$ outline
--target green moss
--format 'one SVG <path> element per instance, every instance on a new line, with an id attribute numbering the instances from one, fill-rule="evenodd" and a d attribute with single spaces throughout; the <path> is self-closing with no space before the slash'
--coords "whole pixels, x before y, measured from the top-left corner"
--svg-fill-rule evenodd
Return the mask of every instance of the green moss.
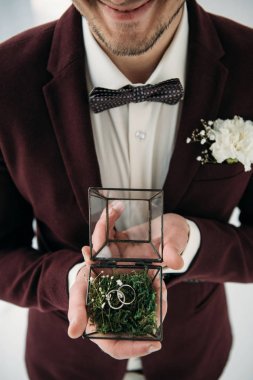
<path id="1" fill-rule="evenodd" d="M 89 292 L 87 308 L 89 317 L 91 322 L 96 325 L 97 332 L 104 334 L 113 333 L 111 334 L 138 336 L 156 335 L 157 331 L 156 304 L 156 293 L 152 285 L 152 280 L 148 275 L 147 270 L 133 271 L 129 273 L 117 273 L 115 269 L 110 275 L 102 273 L 89 283 Z M 108 295 L 109 291 L 120 289 L 121 283 L 124 285 L 130 285 L 122 288 L 122 293 L 112 292 L 108 303 Z M 124 302 L 129 304 L 123 304 L 118 297 L 123 294 L 124 292 Z M 110 303 L 115 307 L 121 307 L 116 310 L 111 307 Z"/>

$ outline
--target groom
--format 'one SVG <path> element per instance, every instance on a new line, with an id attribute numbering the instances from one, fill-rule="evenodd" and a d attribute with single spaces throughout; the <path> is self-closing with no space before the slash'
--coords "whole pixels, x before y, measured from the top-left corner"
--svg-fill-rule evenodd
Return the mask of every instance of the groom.
<path id="1" fill-rule="evenodd" d="M 202 149 L 201 144 L 186 144 L 186 140 L 200 124 L 200 120 L 230 119 L 237 115 L 253 121 L 252 92 L 253 31 L 226 19 L 206 13 L 195 1 L 169 0 L 113 0 L 73 0 L 73 6 L 59 20 L 26 32 L 2 44 L 0 48 L 0 222 L 1 226 L 0 257 L 0 298 L 30 308 L 27 337 L 26 361 L 30 379 L 123 379 L 127 358 L 141 356 L 146 379 L 174 379 L 217 380 L 226 364 L 232 341 L 224 288 L 225 281 L 253 282 L 253 190 L 252 171 L 245 172 L 242 164 L 201 164 L 197 159 Z M 101 185 L 105 187 L 144 188 L 164 188 L 164 228 L 165 232 L 164 261 L 168 268 L 165 278 L 168 294 L 166 303 L 168 310 L 164 320 L 164 338 L 162 343 L 72 340 L 66 334 L 69 319 L 68 335 L 73 338 L 81 337 L 86 324 L 84 297 L 86 286 L 84 275 L 88 267 L 83 265 L 80 253 L 82 245 L 88 266 L 88 220 L 87 187 Z M 178 98 L 167 103 L 138 97 L 128 104 L 117 105 L 118 100 L 105 109 L 93 108 L 87 94 L 95 87 L 118 89 L 126 86 L 155 85 L 170 79 L 176 79 Z M 235 206 L 240 208 L 241 227 L 236 228 L 227 223 Z M 34 232 L 38 240 L 38 249 L 30 247 Z M 35 232 L 31 226 L 34 219 L 36 223 Z"/>

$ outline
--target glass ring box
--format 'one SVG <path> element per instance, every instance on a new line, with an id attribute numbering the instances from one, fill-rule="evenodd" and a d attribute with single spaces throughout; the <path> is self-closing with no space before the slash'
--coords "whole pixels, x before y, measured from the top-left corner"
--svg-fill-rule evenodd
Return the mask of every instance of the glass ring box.
<path id="1" fill-rule="evenodd" d="M 89 188 L 89 221 L 91 258 L 93 262 L 90 268 L 88 289 L 86 302 L 88 317 L 88 324 L 86 329 L 85 336 L 94 339 L 141 340 L 162 340 L 162 268 L 160 264 L 163 260 L 163 190 L 116 189 L 102 188 Z"/>

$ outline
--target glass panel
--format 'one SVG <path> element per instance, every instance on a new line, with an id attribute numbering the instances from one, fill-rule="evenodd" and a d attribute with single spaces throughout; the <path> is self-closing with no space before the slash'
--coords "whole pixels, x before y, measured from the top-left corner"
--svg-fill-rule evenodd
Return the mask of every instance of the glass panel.
<path id="1" fill-rule="evenodd" d="M 162 234 L 163 203 L 163 192 L 159 190 L 119 189 L 90 188 L 89 193 L 90 221 L 90 242 L 92 249 L 92 258 L 95 260 L 105 260 L 112 259 L 116 261 L 162 261 L 163 233 Z"/>
<path id="2" fill-rule="evenodd" d="M 93 254 L 98 254 L 102 247 L 107 244 L 107 229 L 106 224 L 101 228 L 99 229 L 100 233 L 98 238 L 97 235 L 98 228 L 96 228 L 98 221 L 101 221 L 101 215 L 105 214 L 107 199 L 102 197 L 100 193 L 94 190 L 89 190 L 89 212 L 90 218 L 89 222 L 90 240 L 92 244 L 93 248 Z"/>
<path id="3" fill-rule="evenodd" d="M 109 220 L 109 230 L 115 226 L 115 234 L 113 238 L 115 240 L 123 240 L 146 241 L 150 240 L 149 235 L 149 219 L 150 215 L 149 208 L 149 202 L 145 200 L 138 200 L 133 199 L 129 200 L 110 200 L 108 206 L 109 210 L 115 207 L 120 206 L 123 210 L 116 222 Z"/>
<path id="4" fill-rule="evenodd" d="M 151 243 L 155 252 L 158 254 L 156 255 L 163 257 L 162 252 L 163 254 L 163 197 L 162 192 L 155 197 L 150 200 L 151 216 Z"/>
<path id="5" fill-rule="evenodd" d="M 93 339 L 98 338 L 124 340 L 162 340 L 162 271 L 160 266 L 144 266 L 118 265 L 113 268 L 100 265 L 92 265 L 90 272 L 88 292 L 86 301 L 89 320 L 85 335 Z"/>

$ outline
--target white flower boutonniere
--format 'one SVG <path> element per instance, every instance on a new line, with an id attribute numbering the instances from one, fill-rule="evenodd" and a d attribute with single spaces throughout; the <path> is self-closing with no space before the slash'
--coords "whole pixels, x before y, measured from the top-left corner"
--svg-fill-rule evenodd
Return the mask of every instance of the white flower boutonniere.
<path id="1" fill-rule="evenodd" d="M 210 121 L 200 120 L 204 128 L 194 130 L 191 136 L 186 141 L 187 143 L 196 142 L 200 142 L 204 149 L 196 159 L 203 164 L 208 163 L 219 163 L 226 162 L 230 164 L 236 163 L 238 162 L 244 165 L 245 171 L 250 171 L 253 160 L 253 122 L 249 120 L 245 121 L 240 116 L 236 116 L 232 119 L 228 119 L 224 120 L 218 119 L 214 121 Z"/>

